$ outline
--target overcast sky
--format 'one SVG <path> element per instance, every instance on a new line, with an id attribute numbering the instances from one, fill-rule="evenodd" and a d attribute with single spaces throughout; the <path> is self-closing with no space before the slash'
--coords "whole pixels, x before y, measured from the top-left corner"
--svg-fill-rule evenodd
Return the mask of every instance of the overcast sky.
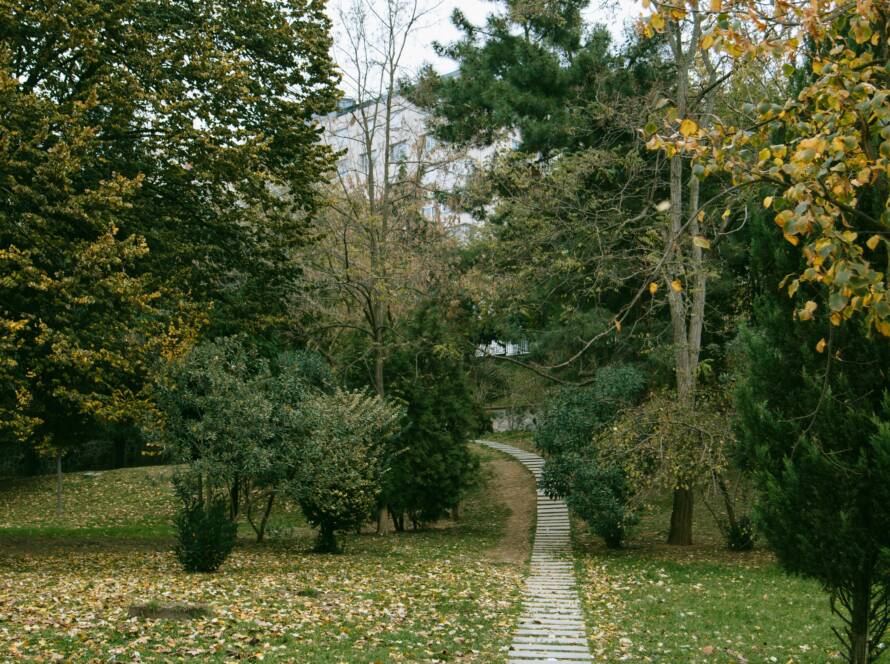
<path id="1" fill-rule="evenodd" d="M 498 3 L 482 0 L 421 0 L 421 6 L 434 8 L 415 32 L 402 61 L 409 73 L 414 73 L 425 63 L 431 63 L 439 73 L 447 73 L 457 68 L 453 61 L 437 57 L 431 45 L 435 41 L 446 43 L 455 39 L 459 34 L 448 19 L 455 8 L 459 8 L 476 25 L 482 24 L 488 14 L 502 6 Z M 617 43 L 623 41 L 624 27 L 640 15 L 641 7 L 639 0 L 593 0 L 585 15 L 589 23 L 599 22 L 609 26 Z M 335 44 L 342 40 L 342 30 L 338 16 L 338 7 L 349 6 L 351 0 L 329 0 L 328 11 L 334 22 Z M 335 58 L 341 59 L 335 47 Z"/>

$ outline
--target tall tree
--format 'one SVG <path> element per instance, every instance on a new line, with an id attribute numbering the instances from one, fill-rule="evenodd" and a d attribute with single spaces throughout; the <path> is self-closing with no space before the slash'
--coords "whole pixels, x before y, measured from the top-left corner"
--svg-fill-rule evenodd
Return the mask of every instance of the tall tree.
<path id="1" fill-rule="evenodd" d="M 703 175 L 730 172 L 737 186 L 767 183 L 776 191 L 763 199 L 763 208 L 772 209 L 786 241 L 799 248 L 807 263 L 782 280 L 790 296 L 801 299 L 794 316 L 803 321 L 814 319 L 819 292 L 826 292 L 833 325 L 860 315 L 883 336 L 890 336 L 886 259 L 890 221 L 890 106 L 887 102 L 890 81 L 885 64 L 889 56 L 890 14 L 884 1 L 810 3 L 796 0 L 763 4 L 747 0 L 715 0 L 710 3 L 711 27 L 700 35 L 701 52 L 717 51 L 732 59 L 738 71 L 757 59 L 771 65 L 778 79 L 805 81 L 785 102 L 750 96 L 740 117 L 718 116 L 705 126 L 688 121 L 673 134 L 656 137 L 653 144 L 695 158 Z M 675 6 L 658 3 L 648 21 L 648 31 L 662 30 L 671 16 L 703 11 L 692 1 Z"/>
<path id="2" fill-rule="evenodd" d="M 386 0 L 377 7 L 356 1 L 340 16 L 345 33 L 341 49 L 348 99 L 343 101 L 344 109 L 326 119 L 327 141 L 341 152 L 337 174 L 329 189 L 329 208 L 316 226 L 323 242 L 309 254 L 316 299 L 310 303 L 326 330 L 359 330 L 367 339 L 371 367 L 370 382 L 380 396 L 386 392 L 385 364 L 389 346 L 395 342 L 394 327 L 410 301 L 423 291 L 424 262 L 429 266 L 428 248 L 444 238 L 442 218 L 435 214 L 420 215 L 432 195 L 440 194 L 449 160 L 428 137 L 424 118 L 402 93 L 407 72 L 403 59 L 407 45 L 426 12 L 418 2 Z"/>
<path id="3" fill-rule="evenodd" d="M 327 141 L 341 152 L 336 176 L 327 190 L 329 206 L 314 225 L 320 241 L 306 253 L 305 264 L 313 287 L 302 300 L 303 310 L 316 320 L 314 342 L 326 353 L 337 356 L 346 374 L 355 377 L 357 368 L 365 370 L 364 384 L 370 384 L 379 396 L 389 393 L 387 362 L 402 342 L 400 327 L 409 319 L 414 308 L 427 299 L 434 284 L 441 282 L 449 266 L 448 254 L 455 241 L 447 226 L 450 219 L 441 203 L 457 154 L 437 148 L 427 133 L 425 117 L 402 94 L 407 73 L 404 52 L 426 10 L 417 2 L 387 0 L 377 4 L 355 2 L 340 16 L 345 33 L 342 44 L 344 80 L 350 98 L 341 102 L 342 110 L 325 118 Z M 381 503 L 377 528 L 386 530 L 386 510 Z"/>
<path id="4" fill-rule="evenodd" d="M 675 151 L 667 155 L 670 159 L 668 226 L 664 232 L 664 252 L 659 276 L 664 285 L 670 312 L 677 397 L 688 408 L 694 404 L 704 328 L 708 273 L 705 263 L 705 251 L 711 243 L 702 233 L 707 212 L 700 204 L 701 189 L 698 174 L 690 169 L 681 153 Z M 713 110 L 718 74 L 707 50 L 701 48 L 700 39 L 709 19 L 704 12 L 693 7 L 684 17 L 669 16 L 665 30 L 675 69 L 675 81 L 669 118 L 681 118 L 680 131 L 685 133 L 692 124 L 696 126 L 707 123 Z M 673 495 L 673 505 L 668 543 L 692 544 L 693 488 L 679 480 Z M 696 86 L 693 77 L 697 67 L 705 73 Z M 649 290 L 654 293 L 659 286 L 654 280 Z"/>
<path id="5" fill-rule="evenodd" d="M 782 231 L 763 214 L 754 218 L 753 267 L 756 294 L 752 326 L 742 333 L 744 355 L 736 400 L 739 413 L 738 428 L 745 462 L 754 469 L 759 493 L 757 504 L 758 524 L 782 566 L 789 572 L 817 579 L 830 596 L 830 608 L 841 620 L 836 633 L 851 664 L 877 661 L 883 651 L 881 643 L 890 619 L 890 483 L 890 373 L 890 347 L 880 338 L 869 338 L 867 322 L 858 317 L 837 328 L 826 308 L 819 307 L 813 320 L 803 325 L 792 318 L 795 302 L 774 287 L 777 280 L 801 268 L 806 261 L 792 245 L 781 241 Z M 817 349 L 823 335 L 828 341 L 822 352 Z"/>
<path id="6" fill-rule="evenodd" d="M 555 239 L 577 219 L 582 230 L 559 242 L 553 265 L 575 275 L 559 285 L 588 296 L 588 303 L 609 304 L 617 333 L 630 308 L 646 294 L 665 293 L 670 319 L 675 381 L 679 400 L 693 407 L 704 326 L 708 272 L 705 250 L 711 242 L 704 236 L 699 176 L 677 150 L 668 155 L 669 174 L 665 179 L 659 157 L 629 157 L 634 149 L 643 152 L 638 129 L 647 123 L 647 112 L 672 118 L 707 118 L 713 109 L 719 81 L 718 68 L 698 42 L 710 16 L 695 10 L 659 25 L 664 33 L 650 43 L 633 41 L 616 54 L 609 52 L 608 34 L 604 29 L 585 31 L 581 10 L 587 2 L 550 2 L 535 5 L 506 1 L 503 13 L 490 15 L 483 29 L 474 27 L 458 11 L 453 19 L 464 34 L 462 39 L 440 51 L 461 61 L 461 77 L 433 82 L 442 100 L 439 113 L 449 120 L 439 133 L 452 141 L 491 141 L 498 131 L 520 131 L 521 145 L 547 165 L 540 167 L 552 193 L 567 189 L 572 193 L 558 195 L 559 204 L 533 219 Z M 692 539 L 692 488 L 677 479 L 669 540 L 673 544 L 690 544 Z M 611 322 L 564 361 L 551 363 L 547 370 L 562 369 L 576 362 L 610 334 Z M 529 200 L 528 193 L 544 187 L 532 185 L 509 198 Z M 539 221 L 550 215 L 567 222 L 567 228 Z M 603 288 L 603 275 L 617 272 L 621 273 Z M 623 117 L 614 110 L 627 108 L 629 99 L 636 102 Z M 558 153 L 561 160 L 551 165 L 546 160 Z M 645 274 L 652 283 L 639 284 Z M 584 206 L 571 205 L 580 198 Z M 652 231 L 661 236 L 653 242 Z"/>
<path id="7" fill-rule="evenodd" d="M 330 151 L 319 143 L 314 117 L 333 106 L 335 73 L 329 55 L 328 23 L 321 1 L 169 2 L 24 2 L 13 0 L 0 5 L 0 103 L 2 107 L 0 234 L 0 344 L 3 348 L 2 423 L 17 434 L 58 446 L 76 439 L 98 419 L 116 419 L 146 406 L 141 394 L 151 357 L 173 353 L 193 336 L 196 322 L 209 317 L 212 325 L 259 328 L 284 309 L 277 304 L 293 284 L 286 271 L 293 245 L 303 240 L 306 216 L 319 204 L 315 186 L 331 162 Z"/>

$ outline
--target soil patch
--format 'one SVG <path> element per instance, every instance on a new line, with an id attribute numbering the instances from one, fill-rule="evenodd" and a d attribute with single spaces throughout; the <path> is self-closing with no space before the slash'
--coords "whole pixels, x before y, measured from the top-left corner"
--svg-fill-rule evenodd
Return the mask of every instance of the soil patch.
<path id="1" fill-rule="evenodd" d="M 498 544 L 489 551 L 490 557 L 499 562 L 523 564 L 528 561 L 531 551 L 536 514 L 536 495 L 534 478 L 529 471 L 516 461 L 504 458 L 498 458 L 485 463 L 493 473 L 489 490 L 492 500 L 505 504 L 510 508 L 511 512 L 506 524 L 504 533 Z"/>
<path id="2" fill-rule="evenodd" d="M 135 604 L 129 607 L 128 614 L 131 617 L 147 619 L 192 620 L 210 615 L 209 609 L 203 606 L 187 604 L 171 603 L 150 602 L 145 604 Z"/>

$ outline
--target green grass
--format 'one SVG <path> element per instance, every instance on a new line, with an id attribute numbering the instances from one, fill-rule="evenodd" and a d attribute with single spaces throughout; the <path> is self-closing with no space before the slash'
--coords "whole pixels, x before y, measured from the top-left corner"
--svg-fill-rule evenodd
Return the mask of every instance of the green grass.
<path id="1" fill-rule="evenodd" d="M 56 513 L 56 476 L 52 475 L 24 478 L 6 478 L 0 481 L 0 539 L 25 539 L 36 538 L 101 541 L 109 539 L 168 540 L 174 536 L 172 522 L 176 507 L 170 481 L 175 469 L 170 465 L 105 471 L 69 473 L 63 474 L 63 512 L 60 518 Z M 267 527 L 270 534 L 285 534 L 293 529 L 307 527 L 298 506 L 281 499 L 272 514 Z M 239 535 L 248 538 L 253 536 L 253 531 L 245 521 L 239 524 Z"/>
<path id="2" fill-rule="evenodd" d="M 714 520 L 698 500 L 693 547 L 674 547 L 663 544 L 670 515 L 670 502 L 667 497 L 649 509 L 623 551 L 610 551 L 576 523 L 576 566 L 581 580 L 582 598 L 591 631 L 591 644 L 598 661 L 690 662 L 811 663 L 831 661 L 840 656 L 831 629 L 832 621 L 827 598 L 814 581 L 791 577 L 782 571 L 760 542 L 753 552 L 737 553 L 725 549 Z"/>
<path id="3" fill-rule="evenodd" d="M 334 556 L 312 555 L 313 533 L 305 528 L 281 528 L 282 536 L 259 546 L 245 537 L 218 573 L 192 576 L 179 570 L 164 530 L 151 529 L 167 522 L 173 504 L 168 494 L 169 468 L 118 470 L 89 479 L 100 502 L 79 478 L 66 478 L 68 518 L 60 525 L 42 515 L 54 498 L 44 485 L 51 477 L 3 489 L 0 511 L 0 660 L 132 661 L 138 652 L 143 661 L 227 661 L 261 657 L 266 661 L 291 661 L 312 663 L 417 662 L 503 662 L 513 623 L 518 612 L 523 569 L 494 562 L 486 554 L 497 542 L 509 513 L 507 505 L 492 503 L 489 487 L 479 487 L 462 506 L 460 523 L 442 523 L 428 530 L 385 536 L 344 534 L 345 554 Z M 209 614 L 188 619 L 130 617 L 132 606 L 181 605 L 205 607 Z M 142 501 L 160 513 L 148 515 L 135 508 Z M 80 528 L 73 514 L 85 519 Z"/>
<path id="4" fill-rule="evenodd" d="M 533 440 L 534 433 L 529 431 L 507 431 L 503 432 L 494 432 L 483 434 L 482 439 L 500 442 L 511 445 L 520 449 L 538 454 L 541 452 L 534 447 Z"/>

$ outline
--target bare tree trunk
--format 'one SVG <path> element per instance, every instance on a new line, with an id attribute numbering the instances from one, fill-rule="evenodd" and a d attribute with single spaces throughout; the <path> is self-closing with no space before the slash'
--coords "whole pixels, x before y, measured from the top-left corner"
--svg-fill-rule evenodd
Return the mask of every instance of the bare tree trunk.
<path id="1" fill-rule="evenodd" d="M 670 236 L 672 259 L 666 278 L 674 348 L 676 381 L 678 399 L 685 405 L 694 406 L 705 309 L 707 277 L 703 264 L 703 253 L 695 238 L 701 233 L 698 219 L 699 195 L 699 180 L 692 174 L 689 179 L 689 196 L 684 206 L 683 158 L 678 153 L 670 159 Z M 701 14 L 695 10 L 688 48 L 684 48 L 682 27 L 673 22 L 669 38 L 677 70 L 676 89 L 677 116 L 684 119 L 688 113 L 687 102 L 689 84 L 689 72 L 699 48 L 698 42 L 701 32 Z M 687 486 L 678 486 L 674 491 L 670 530 L 668 536 L 668 544 L 688 545 L 692 543 L 693 523 L 693 489 Z M 714 73 L 708 60 L 707 65 L 709 73 Z M 691 282 L 683 283 L 684 273 Z M 684 245 L 688 247 L 688 253 L 684 252 Z M 691 217 L 687 226 L 687 214 Z M 689 478 L 677 478 L 680 482 Z"/>
<path id="2" fill-rule="evenodd" d="M 258 543 L 263 541 L 266 527 L 272 508 L 276 494 L 273 490 L 269 492 L 265 508 L 261 518 L 259 524 L 255 523 L 252 512 L 252 500 L 250 499 L 249 490 L 246 490 L 246 516 L 248 521 L 256 534 L 256 540 Z"/>
<path id="3" fill-rule="evenodd" d="M 63 486 L 63 480 L 61 456 L 60 452 L 56 450 L 56 514 L 57 518 L 61 519 L 63 512 L 63 496 L 62 492 Z"/>
<path id="4" fill-rule="evenodd" d="M 668 543 L 674 545 L 692 545 L 692 522 L 694 498 L 693 489 L 681 487 L 675 489 L 673 495 L 673 505 Z"/>

